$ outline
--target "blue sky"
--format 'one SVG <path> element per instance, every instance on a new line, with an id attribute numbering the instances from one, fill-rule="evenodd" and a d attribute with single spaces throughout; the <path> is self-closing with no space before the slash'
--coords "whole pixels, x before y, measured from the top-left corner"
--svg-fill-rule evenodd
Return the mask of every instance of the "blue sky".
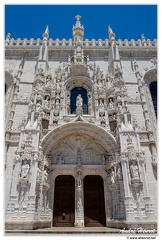
<path id="1" fill-rule="evenodd" d="M 104 39 L 108 37 L 107 29 L 109 24 L 116 35 L 116 39 L 139 39 L 144 32 L 146 39 L 152 39 L 157 38 L 157 5 L 5 5 L 5 36 L 9 33 L 11 33 L 11 37 L 16 38 L 28 38 L 26 39 L 35 38 L 33 39 L 41 38 L 47 24 L 49 27 L 49 37 L 54 39 L 58 38 L 60 39 L 65 38 L 67 39 L 72 38 L 72 27 L 75 23 L 75 17 L 77 14 L 82 15 L 81 22 L 84 26 L 84 38 L 93 39 L 91 38 L 100 39 L 98 38 Z"/>

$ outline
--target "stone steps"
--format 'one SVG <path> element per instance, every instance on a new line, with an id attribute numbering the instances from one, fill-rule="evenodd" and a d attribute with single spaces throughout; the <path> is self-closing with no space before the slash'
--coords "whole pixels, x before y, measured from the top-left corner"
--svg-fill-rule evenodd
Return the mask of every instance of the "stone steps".
<path id="1" fill-rule="evenodd" d="M 5 236 L 22 235 L 38 235 L 43 234 L 41 235 L 52 234 L 113 234 L 114 233 L 118 234 L 120 230 L 120 229 L 111 228 L 101 227 L 86 227 L 82 228 L 66 227 L 53 227 L 51 228 L 47 228 L 32 230 L 6 230 L 5 232 Z"/>

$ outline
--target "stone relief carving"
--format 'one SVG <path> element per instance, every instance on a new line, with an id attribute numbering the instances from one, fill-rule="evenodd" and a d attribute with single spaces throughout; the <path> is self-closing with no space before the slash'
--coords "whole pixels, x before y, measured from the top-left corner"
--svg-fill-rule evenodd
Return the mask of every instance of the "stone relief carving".
<path id="1" fill-rule="evenodd" d="M 25 159 L 21 167 L 21 169 L 20 178 L 25 178 L 29 177 L 30 164 L 29 166 L 29 164 Z"/>

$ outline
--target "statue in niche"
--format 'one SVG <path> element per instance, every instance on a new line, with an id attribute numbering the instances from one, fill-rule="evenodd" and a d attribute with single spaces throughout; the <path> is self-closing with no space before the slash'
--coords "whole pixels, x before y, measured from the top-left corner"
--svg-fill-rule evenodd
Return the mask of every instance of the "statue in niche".
<path id="1" fill-rule="evenodd" d="M 42 107 L 40 103 L 38 102 L 36 105 L 36 111 L 39 112 L 42 110 Z"/>
<path id="2" fill-rule="evenodd" d="M 111 183 L 114 184 L 115 182 L 115 173 L 113 168 L 110 175 Z"/>
<path id="3" fill-rule="evenodd" d="M 99 105 L 100 111 L 104 111 L 104 105 L 101 99 L 100 100 L 100 104 Z"/>
<path id="4" fill-rule="evenodd" d="M 59 100 L 57 98 L 55 105 L 55 109 L 59 110 L 57 109 L 59 109 L 59 104 L 60 106 Z"/>
<path id="5" fill-rule="evenodd" d="M 81 175 L 81 171 L 78 171 L 77 178 L 77 188 L 81 188 L 82 186 L 82 180 Z"/>
<path id="6" fill-rule="evenodd" d="M 76 106 L 78 107 L 82 107 L 83 103 L 83 100 L 80 93 L 77 97 L 76 102 Z"/>
<path id="7" fill-rule="evenodd" d="M 48 74 L 46 82 L 48 86 L 51 84 L 51 79 L 53 78 L 49 75 Z"/>
<path id="8" fill-rule="evenodd" d="M 28 160 L 24 160 L 24 161 L 21 167 L 21 171 L 20 176 L 21 178 L 25 178 L 29 177 L 29 173 L 30 167 L 28 162 L 26 161 Z"/>
<path id="9" fill-rule="evenodd" d="M 48 95 L 44 101 L 44 107 L 47 109 L 49 109 L 49 100 L 50 100 Z"/>
<path id="10" fill-rule="evenodd" d="M 117 171 L 117 178 L 119 181 L 122 180 L 122 170 L 120 165 L 119 164 Z"/>
<path id="11" fill-rule="evenodd" d="M 24 160 L 22 165 L 21 168 L 21 172 L 19 178 L 18 188 L 19 196 L 19 204 L 22 204 L 24 201 L 26 193 L 29 188 L 29 176 L 30 166 L 28 162 L 26 161 L 28 160 Z"/>
<path id="12" fill-rule="evenodd" d="M 135 161 L 133 161 L 130 166 L 130 171 L 132 179 L 133 178 L 139 178 L 139 172 L 137 164 Z"/>
<path id="13" fill-rule="evenodd" d="M 58 117 L 57 116 L 59 115 L 59 111 L 60 105 L 58 98 L 55 103 L 55 105 L 54 116 Z"/>
<path id="14" fill-rule="evenodd" d="M 120 114 L 123 113 L 123 108 L 121 104 L 119 104 L 118 109 L 118 110 Z"/>
<path id="15" fill-rule="evenodd" d="M 114 106 L 114 104 L 111 98 L 110 99 L 109 103 L 109 107 L 111 110 Z"/>
<path id="16" fill-rule="evenodd" d="M 37 171 L 37 180 L 39 180 L 41 176 L 42 171 L 41 170 L 39 165 L 38 164 Z"/>
<path id="17" fill-rule="evenodd" d="M 43 173 L 43 177 L 44 183 L 47 183 L 48 181 L 48 175 L 47 168 L 45 168 Z"/>

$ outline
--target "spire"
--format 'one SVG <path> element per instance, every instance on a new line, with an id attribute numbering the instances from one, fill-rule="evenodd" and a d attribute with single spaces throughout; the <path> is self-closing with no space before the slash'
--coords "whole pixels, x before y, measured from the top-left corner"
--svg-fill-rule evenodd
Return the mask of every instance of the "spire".
<path id="1" fill-rule="evenodd" d="M 48 62 L 48 43 L 49 31 L 48 26 L 47 24 L 45 31 L 42 36 L 43 36 L 43 38 L 42 45 L 40 47 L 38 59 L 36 64 L 36 68 L 35 69 L 37 73 L 38 69 L 43 69 L 44 72 L 48 72 L 47 71 L 49 67 Z M 44 61 L 44 65 L 43 63 Z"/>
<path id="2" fill-rule="evenodd" d="M 72 29 L 73 32 L 74 42 L 77 44 L 83 45 L 81 43 L 83 39 L 84 35 L 84 28 L 80 21 L 81 17 L 82 16 L 78 15 L 76 17 L 75 15 L 76 21 L 75 27 L 74 25 Z"/>
<path id="3" fill-rule="evenodd" d="M 49 31 L 48 26 L 47 24 L 45 31 L 42 36 L 43 36 L 43 40 L 47 41 L 49 36 Z"/>
<path id="4" fill-rule="evenodd" d="M 113 32 L 111 27 L 109 25 L 108 28 L 108 32 L 109 38 L 111 43 L 115 41 L 115 33 Z"/>

